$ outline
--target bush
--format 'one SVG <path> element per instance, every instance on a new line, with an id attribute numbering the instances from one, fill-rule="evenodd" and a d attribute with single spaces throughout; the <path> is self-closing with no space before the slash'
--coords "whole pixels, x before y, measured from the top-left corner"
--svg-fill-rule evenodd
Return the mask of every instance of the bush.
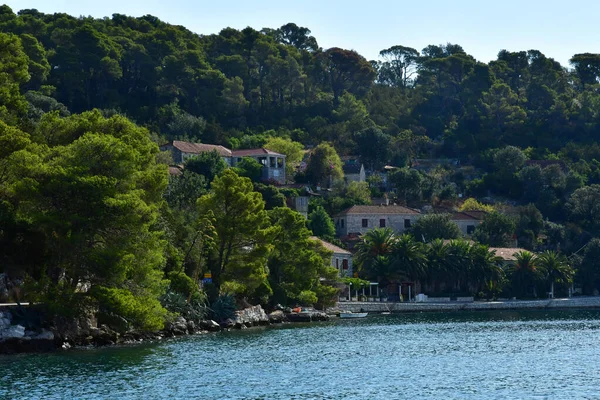
<path id="1" fill-rule="evenodd" d="M 210 308 L 210 318 L 218 322 L 235 317 L 235 312 L 237 308 L 234 297 L 230 295 L 222 295 L 217 298 L 213 303 Z"/>
<path id="2" fill-rule="evenodd" d="M 170 282 L 169 290 L 176 293 L 183 295 L 185 299 L 190 300 L 201 301 L 205 301 L 205 295 L 200 290 L 198 286 L 189 276 L 182 272 L 171 271 L 166 275 Z"/>
<path id="3" fill-rule="evenodd" d="M 153 331 L 163 329 L 167 311 L 160 303 L 157 299 L 150 296 L 136 296 L 127 289 L 109 288 L 101 286 L 95 286 L 90 290 L 90 294 L 98 301 L 101 312 L 109 313 L 122 317 L 135 327 L 144 330 Z"/>
<path id="4" fill-rule="evenodd" d="M 302 305 L 311 306 L 317 303 L 318 299 L 316 293 L 312 291 L 308 290 L 303 290 L 305 291 L 301 291 L 297 297 L 297 301 Z"/>
<path id="5" fill-rule="evenodd" d="M 161 297 L 161 303 L 168 311 L 179 314 L 187 320 L 191 320 L 198 322 L 203 321 L 208 313 L 208 309 L 206 305 L 206 302 L 202 296 L 197 296 L 193 297 L 189 300 L 181 293 L 169 291 Z"/>

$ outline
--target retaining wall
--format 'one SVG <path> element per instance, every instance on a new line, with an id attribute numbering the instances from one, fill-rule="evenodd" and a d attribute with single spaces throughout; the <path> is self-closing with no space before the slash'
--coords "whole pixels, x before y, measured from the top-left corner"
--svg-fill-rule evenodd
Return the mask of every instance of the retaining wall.
<path id="1" fill-rule="evenodd" d="M 544 300 L 520 301 L 494 301 L 488 302 L 482 301 L 472 302 L 416 303 L 368 302 L 341 302 L 337 303 L 336 309 L 340 311 L 365 312 L 381 313 L 382 312 L 408 312 L 441 311 L 476 310 L 510 310 L 515 309 L 582 308 L 600 308 L 600 297 L 581 297 L 577 298 Z"/>

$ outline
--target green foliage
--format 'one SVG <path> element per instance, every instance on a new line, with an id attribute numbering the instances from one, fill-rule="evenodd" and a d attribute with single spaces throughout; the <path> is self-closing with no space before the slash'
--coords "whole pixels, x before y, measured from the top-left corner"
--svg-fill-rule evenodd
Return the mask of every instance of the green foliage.
<path id="1" fill-rule="evenodd" d="M 183 272 L 172 271 L 167 274 L 167 278 L 169 279 L 169 290 L 184 295 L 188 299 L 199 299 L 203 297 L 203 296 L 198 286 L 198 283 L 193 281 L 193 279 L 188 276 Z"/>
<path id="2" fill-rule="evenodd" d="M 208 314 L 208 309 L 206 303 L 206 298 L 198 296 L 188 299 L 183 293 L 168 290 L 165 294 L 161 296 L 160 301 L 163 307 L 171 313 L 175 313 L 180 315 L 189 321 L 193 321 L 197 323 L 203 321 Z"/>
<path id="3" fill-rule="evenodd" d="M 326 143 L 322 143 L 311 152 L 306 171 L 306 176 L 311 183 L 329 187 L 333 181 L 343 178 L 343 174 L 341 161 L 335 149 L 330 145 Z"/>
<path id="4" fill-rule="evenodd" d="M 225 294 L 218 297 L 210 306 L 210 318 L 218 322 L 224 321 L 228 319 L 233 319 L 235 316 L 235 312 L 237 308 L 234 297 L 230 295 Z"/>
<path id="5" fill-rule="evenodd" d="M 290 304 L 290 300 L 295 299 L 300 302 L 313 305 L 317 303 L 323 304 L 327 302 L 331 296 L 331 291 L 324 286 L 331 287 L 331 283 L 337 280 L 337 270 L 331 267 L 331 259 L 332 253 L 310 238 L 311 233 L 306 227 L 306 221 L 300 214 L 288 208 L 276 208 L 268 213 L 272 224 L 278 230 L 272 242 L 273 248 L 269 255 L 268 264 L 270 274 L 269 281 L 275 295 L 272 300 L 275 303 Z M 321 278 L 327 280 L 322 283 Z"/>
<path id="6" fill-rule="evenodd" d="M 261 180 L 262 176 L 263 165 L 256 160 L 252 158 L 248 157 L 244 157 L 240 162 L 238 162 L 234 168 L 235 171 L 239 176 L 249 178 L 253 182 L 258 182 Z"/>
<path id="7" fill-rule="evenodd" d="M 259 193 L 260 193 L 265 203 L 265 210 L 271 210 L 277 207 L 284 207 L 286 200 L 286 196 L 276 187 L 272 185 L 267 185 L 259 183 L 254 183 L 254 190 Z"/>
<path id="8" fill-rule="evenodd" d="M 185 169 L 197 174 L 204 176 L 208 183 L 212 182 L 216 176 L 219 176 L 227 166 L 225 162 L 216 150 L 209 152 L 205 152 L 195 157 L 186 160 L 185 165 Z"/>
<path id="9" fill-rule="evenodd" d="M 109 288 L 101 286 L 94 286 L 90 292 L 93 297 L 97 300 L 101 311 L 113 313 L 122 317 L 128 321 L 134 327 L 145 330 L 159 330 L 163 328 L 165 319 L 167 315 L 167 311 L 163 308 L 158 299 L 148 296 L 137 296 L 127 289 Z"/>
<path id="10" fill-rule="evenodd" d="M 488 213 L 492 213 L 496 210 L 493 206 L 480 203 L 476 199 L 472 198 L 467 198 L 462 204 L 459 208 L 459 211 L 484 211 Z"/>
<path id="11" fill-rule="evenodd" d="M 302 144 L 288 139 L 276 137 L 272 137 L 264 144 L 264 148 L 282 154 L 286 155 L 286 176 L 290 177 L 294 175 L 295 168 L 302 160 L 304 153 L 304 148 Z"/>
<path id="12" fill-rule="evenodd" d="M 305 290 L 301 292 L 300 292 L 296 299 L 301 305 L 310 306 L 311 306 L 317 303 L 318 299 L 318 298 L 315 292 L 309 290 Z"/>
<path id="13" fill-rule="evenodd" d="M 512 239 L 516 226 L 515 221 L 510 217 L 497 212 L 493 212 L 485 215 L 481 224 L 476 227 L 473 237 L 479 242 L 494 247 L 510 247 Z"/>
<path id="14" fill-rule="evenodd" d="M 206 216 L 210 214 L 214 220 L 216 253 L 214 258 L 210 260 L 209 268 L 212 274 L 213 283 L 218 291 L 223 283 L 230 281 L 241 285 L 243 293 L 249 295 L 266 281 L 266 258 L 270 249 L 269 245 L 273 230 L 270 226 L 267 213 L 264 209 L 264 203 L 260 194 L 254 191 L 250 179 L 238 176 L 232 169 L 226 169 L 220 176 L 216 177 L 211 186 L 212 192 L 201 197 L 197 203 L 200 216 Z"/>
<path id="15" fill-rule="evenodd" d="M 435 239 L 455 239 L 461 237 L 461 232 L 457 224 L 452 221 L 450 214 L 428 214 L 418 219 L 413 226 L 411 230 L 414 237 L 425 242 L 429 242 Z"/>
<path id="16" fill-rule="evenodd" d="M 388 179 L 391 184 L 395 188 L 398 195 L 398 200 L 405 205 L 412 205 L 421 201 L 423 196 L 424 182 L 424 178 L 422 174 L 415 169 L 405 168 L 398 168 L 389 173 Z"/>
<path id="17" fill-rule="evenodd" d="M 308 215 L 308 226 L 314 235 L 323 238 L 333 237 L 335 234 L 335 227 L 333 222 L 331 218 L 322 206 L 318 206 Z"/>

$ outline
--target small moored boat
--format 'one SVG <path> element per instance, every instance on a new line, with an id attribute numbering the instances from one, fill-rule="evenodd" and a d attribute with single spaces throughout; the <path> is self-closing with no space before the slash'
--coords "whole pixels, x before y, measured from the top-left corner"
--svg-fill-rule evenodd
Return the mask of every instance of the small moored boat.
<path id="1" fill-rule="evenodd" d="M 355 313 L 354 313 L 350 311 L 346 312 L 340 312 L 340 318 L 363 318 L 367 316 L 368 314 L 367 312 Z"/>

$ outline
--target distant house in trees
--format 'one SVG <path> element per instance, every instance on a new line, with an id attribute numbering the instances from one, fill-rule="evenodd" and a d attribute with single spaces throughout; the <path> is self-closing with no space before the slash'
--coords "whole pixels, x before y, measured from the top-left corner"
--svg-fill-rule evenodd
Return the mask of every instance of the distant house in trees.
<path id="1" fill-rule="evenodd" d="M 378 206 L 366 205 L 356 205 L 343 211 L 335 216 L 334 220 L 338 236 L 346 236 L 351 233 L 357 233 L 362 234 L 373 228 L 383 228 L 388 227 L 398 233 L 402 233 L 410 228 L 421 215 L 419 211 L 405 207 L 396 205 L 382 205 Z"/>
<path id="2" fill-rule="evenodd" d="M 523 251 L 527 251 L 527 250 L 520 248 L 513 247 L 509 248 L 488 247 L 490 252 L 495 252 L 495 255 L 499 257 L 502 261 L 503 266 L 507 266 L 517 260 L 516 259 L 515 254 Z"/>
<path id="3" fill-rule="evenodd" d="M 486 211 L 463 211 L 461 212 L 456 212 L 452 214 L 451 220 L 457 224 L 463 235 L 470 236 L 475 232 L 475 228 L 482 223 L 483 219 L 486 214 Z"/>
<path id="4" fill-rule="evenodd" d="M 285 167 L 285 155 L 269 150 L 262 148 L 256 149 L 232 150 L 232 160 L 231 165 L 234 166 L 238 163 L 241 162 L 244 157 L 249 157 L 254 159 L 263 165 L 262 179 L 266 181 L 275 181 L 280 184 L 284 184 L 286 180 Z"/>
<path id="5" fill-rule="evenodd" d="M 286 199 L 286 205 L 291 209 L 296 211 L 301 214 L 307 219 L 308 217 L 308 208 L 309 196 L 297 196 L 291 197 Z"/>
<path id="6" fill-rule="evenodd" d="M 342 168 L 344 173 L 344 178 L 347 183 L 354 181 L 359 182 L 366 182 L 366 174 L 364 166 L 357 157 L 345 156 L 346 157 L 341 157 L 343 164 Z"/>
<path id="7" fill-rule="evenodd" d="M 331 265 L 337 269 L 340 277 L 351 277 L 353 273 L 352 266 L 352 253 L 333 244 L 314 236 L 310 238 L 321 243 L 325 248 L 333 252 L 331 261 Z"/>
<path id="8" fill-rule="evenodd" d="M 231 150 L 223 146 L 207 144 L 178 141 L 175 140 L 160 146 L 161 151 L 171 151 L 175 165 L 180 165 L 190 158 L 206 152 L 216 151 L 221 156 L 228 166 L 234 166 L 238 163 L 245 157 L 249 157 L 254 159 L 263 165 L 262 175 L 262 179 L 266 181 L 274 181 L 280 184 L 286 183 L 285 164 L 285 155 L 281 154 L 262 148 L 257 149 Z"/>
<path id="9" fill-rule="evenodd" d="M 220 145 L 215 145 L 177 141 L 175 140 L 160 146 L 160 151 L 170 151 L 172 154 L 173 160 L 176 165 L 182 164 L 189 158 L 198 156 L 198 155 L 206 152 L 210 152 L 214 150 L 218 153 L 229 166 L 231 166 L 232 151 Z"/>

